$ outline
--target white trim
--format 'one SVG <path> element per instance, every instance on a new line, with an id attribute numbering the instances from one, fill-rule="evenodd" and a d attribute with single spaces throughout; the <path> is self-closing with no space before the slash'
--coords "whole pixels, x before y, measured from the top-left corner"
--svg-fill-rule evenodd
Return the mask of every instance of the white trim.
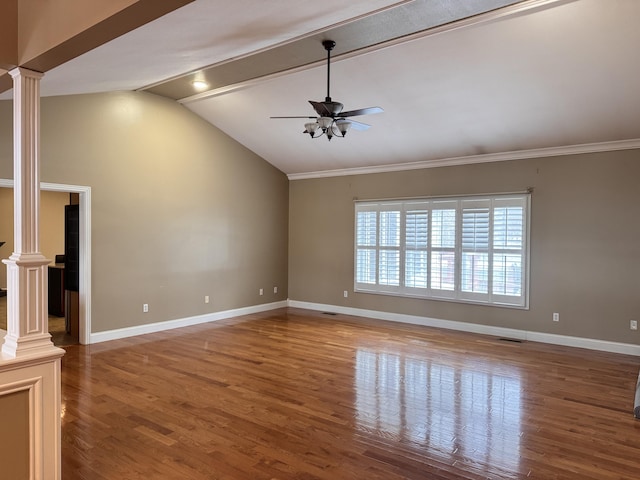
<path id="1" fill-rule="evenodd" d="M 496 153 L 429 160 L 417 162 L 350 168 L 289 174 L 287 176 L 289 180 L 296 180 L 382 173 L 441 167 L 484 163 L 570 155 L 605 152 L 640 148 L 640 139 L 630 139 L 628 140 L 572 145 Z"/>
<path id="2" fill-rule="evenodd" d="M 563 346 L 589 349 L 629 355 L 640 356 L 640 345 L 561 335 L 477 324 L 418 316 L 340 306 L 289 300 L 288 305 L 293 308 L 299 308 L 317 311 L 325 311 L 342 314 L 410 324 L 454 330 L 472 333 L 517 339 Z"/>
<path id="3" fill-rule="evenodd" d="M 90 337 L 89 343 L 93 344 L 151 333 L 153 333 L 211 322 L 268 311 L 280 308 L 286 308 L 288 305 L 287 301 L 276 302 L 211 313 L 179 319 L 153 323 L 135 326 L 100 332 L 92 333 Z"/>
<path id="4" fill-rule="evenodd" d="M 79 201 L 80 229 L 80 267 L 79 290 L 79 342 L 84 345 L 89 343 L 91 328 L 91 187 L 72 185 L 40 182 L 40 189 L 46 191 L 52 191 L 70 193 L 78 193 L 80 197 Z M 0 187 L 13 188 L 15 182 L 11 179 L 0 179 Z"/>

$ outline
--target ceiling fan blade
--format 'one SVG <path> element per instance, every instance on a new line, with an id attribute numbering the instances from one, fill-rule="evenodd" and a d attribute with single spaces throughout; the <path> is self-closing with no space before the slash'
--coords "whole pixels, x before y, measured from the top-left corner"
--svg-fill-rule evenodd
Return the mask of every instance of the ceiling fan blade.
<path id="1" fill-rule="evenodd" d="M 318 117 L 312 116 L 271 116 L 270 119 L 315 119 Z"/>
<path id="2" fill-rule="evenodd" d="M 323 117 L 328 116 L 326 117 L 330 117 L 332 116 L 331 112 L 327 109 L 326 105 L 322 102 L 309 101 L 309 102 L 313 107 L 316 112 L 317 112 L 319 116 Z"/>
<path id="3" fill-rule="evenodd" d="M 363 131 L 369 129 L 371 126 L 367 124 L 353 120 L 349 119 L 345 119 L 351 123 L 351 127 L 355 130 Z"/>
<path id="4" fill-rule="evenodd" d="M 355 110 L 344 112 L 342 112 L 338 115 L 341 117 L 345 117 L 365 115 L 378 113 L 382 113 L 385 111 L 380 107 L 370 107 L 366 108 Z"/>

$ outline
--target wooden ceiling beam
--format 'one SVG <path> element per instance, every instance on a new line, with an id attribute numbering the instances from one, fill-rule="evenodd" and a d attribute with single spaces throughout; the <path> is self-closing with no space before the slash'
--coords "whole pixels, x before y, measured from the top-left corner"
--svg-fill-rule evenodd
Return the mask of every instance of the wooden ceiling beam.
<path id="1" fill-rule="evenodd" d="M 18 0 L 6 0 L 0 3 L 0 75 L 4 74 L 8 70 L 17 65 L 18 17 Z"/>
<path id="2" fill-rule="evenodd" d="M 12 82 L 6 71 L 16 66 L 20 66 L 41 72 L 45 72 L 158 18 L 193 1 L 189 0 L 106 0 L 88 2 L 84 0 L 52 0 L 45 2 L 38 0 L 10 0 L 2 3 L 0 10 L 0 80 L 0 92 L 11 88 Z"/>

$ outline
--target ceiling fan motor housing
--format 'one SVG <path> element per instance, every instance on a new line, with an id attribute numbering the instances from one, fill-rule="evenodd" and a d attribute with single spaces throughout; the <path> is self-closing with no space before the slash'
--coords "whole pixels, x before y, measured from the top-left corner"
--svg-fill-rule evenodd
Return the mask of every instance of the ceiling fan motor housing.
<path id="1" fill-rule="evenodd" d="M 328 112 L 330 113 L 332 117 L 334 117 L 340 113 L 344 107 L 342 103 L 332 101 L 330 97 L 327 97 L 323 103 Z"/>

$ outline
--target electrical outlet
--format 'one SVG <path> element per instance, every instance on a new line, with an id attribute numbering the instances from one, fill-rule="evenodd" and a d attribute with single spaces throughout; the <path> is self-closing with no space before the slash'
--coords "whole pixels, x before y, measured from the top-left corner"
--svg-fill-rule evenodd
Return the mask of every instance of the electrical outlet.
<path id="1" fill-rule="evenodd" d="M 147 304 L 143 304 L 143 309 L 142 307 L 143 313 L 148 313 L 149 309 L 149 305 Z"/>
<path id="2" fill-rule="evenodd" d="M 343 293 L 344 298 L 348 298 L 348 292 L 346 289 Z"/>
<path id="3" fill-rule="evenodd" d="M 261 297 L 264 293 L 263 289 L 261 287 L 259 290 L 259 295 L 261 295 Z"/>
<path id="4" fill-rule="evenodd" d="M 207 294 L 204 298 L 204 303 L 207 304 L 210 302 L 210 298 Z"/>
<path id="5" fill-rule="evenodd" d="M 555 322 L 559 322 L 559 313 L 553 313 L 553 321 Z"/>
<path id="6" fill-rule="evenodd" d="M 630 329 L 633 330 L 638 330 L 638 324 L 636 320 L 630 320 Z"/>
<path id="7" fill-rule="evenodd" d="M 278 287 L 276 286 L 274 286 L 273 290 L 274 294 L 277 294 L 278 292 Z"/>

